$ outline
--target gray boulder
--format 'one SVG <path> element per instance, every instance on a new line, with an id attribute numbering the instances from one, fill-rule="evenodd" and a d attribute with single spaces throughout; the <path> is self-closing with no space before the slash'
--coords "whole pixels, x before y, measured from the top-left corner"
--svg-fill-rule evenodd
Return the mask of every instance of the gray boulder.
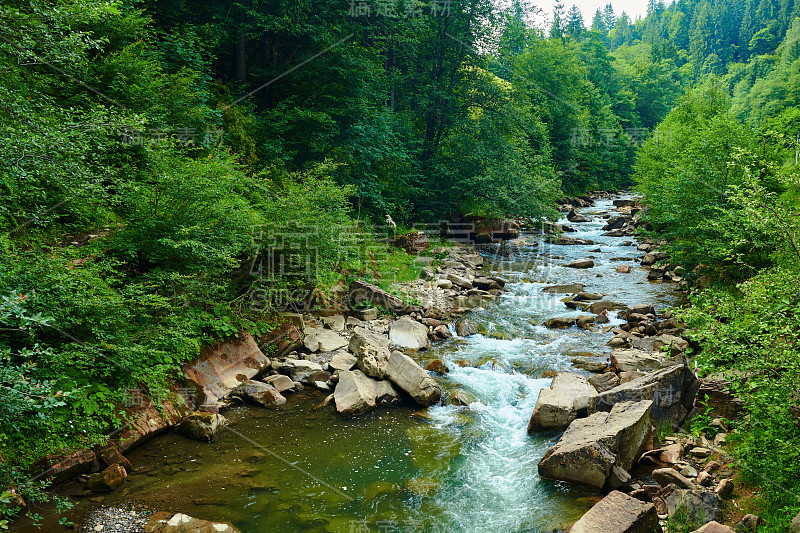
<path id="1" fill-rule="evenodd" d="M 593 260 L 587 260 L 580 260 L 569 263 L 565 266 L 569 268 L 580 269 L 587 269 L 592 268 L 596 265 Z"/>
<path id="2" fill-rule="evenodd" d="M 618 376 L 612 372 L 606 372 L 606 373 L 595 375 L 589 378 L 588 382 L 594 387 L 597 392 L 604 392 L 618 386 L 621 382 Z"/>
<path id="3" fill-rule="evenodd" d="M 401 348 L 417 351 L 428 347 L 428 331 L 426 326 L 418 322 L 407 316 L 404 316 L 390 324 L 389 335 L 391 343 Z"/>
<path id="4" fill-rule="evenodd" d="M 577 374 L 565 373 L 559 373 L 553 380 L 550 387 L 541 390 L 528 427 L 529 432 L 540 430 L 564 430 L 578 417 L 581 410 L 585 414 L 590 397 L 597 396 L 597 392 L 584 377 Z"/>
<path id="5" fill-rule="evenodd" d="M 575 283 L 577 284 L 561 285 L 557 285 L 545 287 L 541 291 L 545 293 L 558 294 L 578 294 L 584 290 L 584 284 Z"/>
<path id="6" fill-rule="evenodd" d="M 293 381 L 298 382 L 311 384 L 313 382 L 312 378 L 315 373 L 322 372 L 323 370 L 320 364 L 311 361 L 296 359 L 287 359 L 280 367 L 280 372 L 289 376 Z"/>
<path id="7" fill-rule="evenodd" d="M 691 410 L 699 384 L 694 374 L 684 365 L 677 365 L 649 373 L 607 391 L 600 393 L 590 401 L 589 412 L 610 411 L 614 405 L 620 402 L 651 400 L 653 404 L 651 413 L 654 423 L 658 428 L 666 424 L 677 428 L 684 420 Z"/>
<path id="8" fill-rule="evenodd" d="M 656 353 L 647 352 L 637 349 L 614 349 L 611 353 L 611 363 L 612 369 L 616 372 L 635 372 L 639 371 L 646 372 L 661 369 L 666 357 Z"/>
<path id="9" fill-rule="evenodd" d="M 669 516 L 673 516 L 677 513 L 681 513 L 697 527 L 712 521 L 719 521 L 722 517 L 719 499 L 714 493 L 697 489 L 693 489 L 689 490 L 676 488 L 665 499 Z"/>
<path id="10" fill-rule="evenodd" d="M 376 406 L 376 394 L 375 381 L 371 379 L 358 369 L 351 371 L 342 371 L 339 375 L 339 381 L 334 392 L 334 399 L 337 411 L 344 416 L 356 416 L 362 414 Z"/>
<path id="11" fill-rule="evenodd" d="M 663 487 L 665 487 L 672 483 L 682 489 L 692 489 L 696 488 L 695 484 L 681 474 L 677 471 L 671 468 L 661 468 L 653 471 L 652 475 L 656 482 Z"/>
<path id="12" fill-rule="evenodd" d="M 547 450 L 538 467 L 539 474 L 543 477 L 576 483 L 598 490 L 602 489 L 612 475 L 613 467 L 618 466 L 627 472 L 642 454 L 651 434 L 650 413 L 652 402 L 647 401 L 619 403 L 612 408 L 610 413 L 596 413 L 586 418 L 573 421 L 556 444 Z"/>
<path id="13" fill-rule="evenodd" d="M 358 280 L 351 282 L 346 300 L 351 309 L 368 308 L 379 307 L 392 312 L 403 313 L 409 310 L 401 299 L 376 286 L 364 281 Z"/>
<path id="14" fill-rule="evenodd" d="M 230 395 L 270 408 L 275 408 L 285 404 L 286 400 L 278 391 L 275 387 L 269 384 L 258 381 L 249 380 L 242 383 L 231 391 Z"/>
<path id="15" fill-rule="evenodd" d="M 311 352 L 331 352 L 347 346 L 348 342 L 336 332 L 329 329 L 315 328 L 307 328 L 304 340 L 304 346 Z"/>
<path id="16" fill-rule="evenodd" d="M 414 401 L 423 406 L 428 406 L 438 401 L 441 397 L 441 390 L 438 384 L 411 358 L 399 351 L 393 351 L 390 356 L 386 370 L 386 377 L 394 384 L 410 396 Z"/>
<path id="17" fill-rule="evenodd" d="M 348 352 L 340 351 L 335 353 L 329 363 L 329 367 L 334 371 L 350 370 L 358 363 L 358 358 L 354 355 Z"/>
<path id="18" fill-rule="evenodd" d="M 295 387 L 294 383 L 290 377 L 284 375 L 279 374 L 268 376 L 262 379 L 263 382 L 271 385 L 277 389 L 281 394 L 289 391 L 293 391 Z"/>
<path id="19" fill-rule="evenodd" d="M 575 523 L 569 533 L 653 533 L 659 530 L 658 518 L 656 508 L 652 503 L 644 502 L 615 490 L 610 493 L 594 506 Z"/>
<path id="20" fill-rule="evenodd" d="M 203 412 L 194 412 L 182 419 L 178 430 L 184 435 L 194 440 L 207 441 L 212 441 L 222 430 L 226 422 L 225 417 L 219 414 Z"/>

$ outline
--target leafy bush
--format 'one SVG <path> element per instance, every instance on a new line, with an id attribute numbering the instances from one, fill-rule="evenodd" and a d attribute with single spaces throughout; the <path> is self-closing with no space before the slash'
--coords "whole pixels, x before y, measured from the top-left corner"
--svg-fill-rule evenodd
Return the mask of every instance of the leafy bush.
<path id="1" fill-rule="evenodd" d="M 730 441 L 742 468 L 745 480 L 762 486 L 769 511 L 770 529 L 778 531 L 786 526 L 786 507 L 791 511 L 789 519 L 800 510 L 800 504 L 794 496 L 800 489 L 800 461 L 798 457 L 800 446 L 800 423 L 797 416 L 800 405 L 800 348 L 800 296 L 797 291 L 800 275 L 796 269 L 775 268 L 766 271 L 733 289 L 717 289 L 705 291 L 692 298 L 694 307 L 683 313 L 682 317 L 692 329 L 692 336 L 704 346 L 698 358 L 701 369 L 706 372 L 723 371 L 732 382 L 734 393 L 745 401 L 745 416 Z"/>

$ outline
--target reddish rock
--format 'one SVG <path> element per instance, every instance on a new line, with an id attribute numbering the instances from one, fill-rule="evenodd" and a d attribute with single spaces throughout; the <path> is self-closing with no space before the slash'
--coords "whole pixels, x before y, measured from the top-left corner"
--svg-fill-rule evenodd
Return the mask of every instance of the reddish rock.
<path id="1" fill-rule="evenodd" d="M 202 403 L 214 403 L 225 396 L 242 382 L 253 378 L 264 369 L 269 367 L 270 361 L 260 350 L 252 336 L 244 332 L 238 337 L 221 343 L 204 351 L 198 358 L 186 364 L 183 369 L 184 376 L 196 384 L 201 388 L 204 397 Z"/>
<path id="2" fill-rule="evenodd" d="M 438 359 L 432 361 L 425 366 L 425 370 L 435 372 L 442 374 L 450 372 L 445 363 Z"/>
<path id="3" fill-rule="evenodd" d="M 160 411 L 148 398 L 145 405 L 127 409 L 128 424 L 120 430 L 117 445 L 118 450 L 123 453 L 148 441 L 159 434 L 179 424 L 181 420 L 189 411 L 188 407 L 177 398 L 162 403 Z"/>
<path id="4" fill-rule="evenodd" d="M 87 449 L 82 449 L 69 454 L 61 459 L 55 459 L 51 456 L 42 459 L 40 468 L 46 468 L 48 463 L 53 464 L 33 479 L 47 480 L 53 485 L 59 485 L 71 479 L 76 476 L 99 469 L 99 465 L 97 461 L 97 457 L 94 451 Z"/>

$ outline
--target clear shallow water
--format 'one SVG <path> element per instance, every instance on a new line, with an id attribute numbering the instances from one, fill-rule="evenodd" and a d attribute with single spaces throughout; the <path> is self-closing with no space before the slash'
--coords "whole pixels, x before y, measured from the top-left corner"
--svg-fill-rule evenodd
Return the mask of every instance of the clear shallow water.
<path id="1" fill-rule="evenodd" d="M 633 239 L 602 236 L 605 219 L 596 218 L 592 223 L 572 224 L 578 231 L 567 236 L 596 241 L 590 246 L 554 246 L 541 242 L 538 248 L 518 248 L 508 257 L 487 255 L 490 269 L 511 280 L 501 300 L 469 314 L 481 326 L 483 334 L 443 343 L 420 357 L 421 363 L 438 357 L 447 363 L 451 373 L 439 380 L 446 392 L 460 387 L 477 399 L 466 409 L 439 405 L 423 411 L 407 408 L 377 410 L 354 420 L 341 420 L 330 407 L 315 408 L 325 395 L 312 390 L 288 396 L 286 408 L 273 412 L 244 406 L 224 413 L 234 424 L 213 443 L 194 442 L 175 434 L 165 435 L 128 455 L 134 465 L 151 471 L 130 477 L 124 488 L 106 497 L 104 504 L 126 501 L 144 502 L 156 509 L 179 511 L 202 518 L 231 521 L 245 533 L 306 531 L 323 532 L 549 532 L 568 527 L 598 499 L 596 494 L 565 484 L 539 479 L 536 466 L 546 449 L 557 440 L 557 433 L 527 435 L 527 424 L 540 390 L 551 383 L 540 377 L 544 370 L 573 370 L 570 356 L 587 352 L 606 357 L 608 334 L 578 330 L 548 330 L 539 324 L 552 316 L 580 316 L 562 304 L 563 295 L 541 293 L 541 288 L 552 284 L 583 283 L 588 291 L 605 293 L 607 299 L 626 304 L 653 302 L 659 308 L 679 302 L 672 284 L 650 283 L 632 260 L 615 261 L 611 259 L 642 257 L 635 247 L 621 245 Z M 597 266 L 585 271 L 563 267 L 572 260 L 593 258 Z M 580 211 L 593 217 L 612 209 L 610 200 Z M 615 273 L 618 264 L 634 265 L 632 274 Z M 458 360 L 467 360 L 474 366 L 460 367 Z M 93 504 L 83 500 L 79 509 Z"/>

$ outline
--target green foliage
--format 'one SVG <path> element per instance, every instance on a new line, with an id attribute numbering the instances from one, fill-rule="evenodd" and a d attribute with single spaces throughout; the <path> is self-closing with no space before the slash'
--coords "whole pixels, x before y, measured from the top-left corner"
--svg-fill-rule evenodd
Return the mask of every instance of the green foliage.
<path id="1" fill-rule="evenodd" d="M 237 256 L 245 252 L 252 243 L 252 233 L 262 218 L 246 200 L 253 183 L 226 154 L 215 153 L 203 158 L 189 159 L 175 152 L 164 150 L 152 154 L 153 161 L 140 171 L 143 178 L 127 183 L 123 192 L 125 202 L 121 212 L 127 223 L 115 236 L 114 251 L 121 258 L 133 262 L 139 271 L 148 271 L 156 265 L 164 269 L 187 273 L 224 271 L 235 266 Z"/>
<path id="2" fill-rule="evenodd" d="M 637 187 L 651 207 L 646 218 L 668 241 L 667 248 L 675 261 L 691 268 L 699 264 L 711 265 L 718 269 L 730 269 L 733 275 L 752 275 L 753 269 L 767 265 L 772 243 L 758 225 L 748 224 L 740 205 L 730 196 L 752 176 L 762 172 L 764 165 L 749 152 L 756 144 L 751 132 L 730 114 L 727 96 L 718 85 L 713 83 L 686 98 L 658 127 L 653 137 L 641 149 L 636 167 Z"/>
<path id="3" fill-rule="evenodd" d="M 761 486 L 768 509 L 770 530 L 781 531 L 800 509 L 800 505 L 794 496 L 800 488 L 800 470 L 797 459 L 797 450 L 800 445 L 800 427 L 797 423 L 796 410 L 798 405 L 797 384 L 800 379 L 800 359 L 797 347 L 800 342 L 797 325 L 800 321 L 800 301 L 796 289 L 799 279 L 797 269 L 777 267 L 763 272 L 735 288 L 708 290 L 693 297 L 693 306 L 682 317 L 692 329 L 694 338 L 702 344 L 703 350 L 697 358 L 703 371 L 724 371 L 733 385 L 733 392 L 745 401 L 746 416 L 739 424 L 733 438 L 729 439 L 733 452 L 744 467 L 742 474 L 747 481 Z"/>

